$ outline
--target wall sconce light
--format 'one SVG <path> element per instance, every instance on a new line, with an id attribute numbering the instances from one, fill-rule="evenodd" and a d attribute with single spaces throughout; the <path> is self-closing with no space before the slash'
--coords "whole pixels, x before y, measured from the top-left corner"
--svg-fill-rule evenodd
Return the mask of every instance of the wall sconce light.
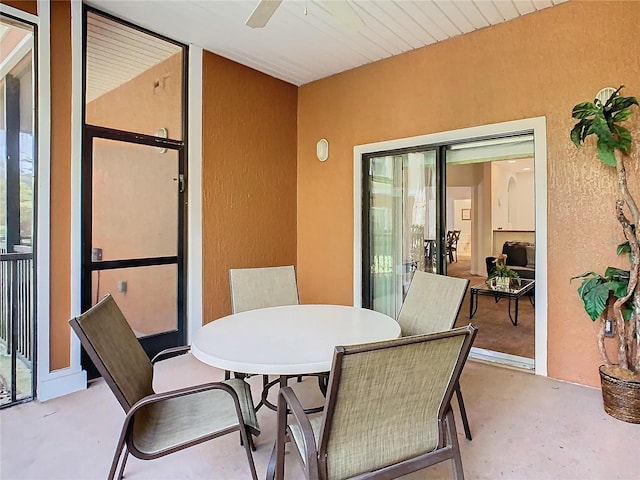
<path id="1" fill-rule="evenodd" d="M 317 142 L 316 147 L 316 154 L 319 161 L 323 162 L 327 160 L 329 155 L 329 145 L 327 140 L 323 138 Z"/>
<path id="2" fill-rule="evenodd" d="M 162 127 L 155 132 L 155 136 L 161 138 L 168 138 L 168 132 L 167 128 Z M 167 149 L 163 147 L 158 147 L 158 152 L 162 154 L 167 152 Z"/>
<path id="3" fill-rule="evenodd" d="M 597 93 L 595 98 L 601 102 L 604 105 L 610 97 L 616 90 L 616 88 L 610 87 L 607 87 L 603 88 Z"/>

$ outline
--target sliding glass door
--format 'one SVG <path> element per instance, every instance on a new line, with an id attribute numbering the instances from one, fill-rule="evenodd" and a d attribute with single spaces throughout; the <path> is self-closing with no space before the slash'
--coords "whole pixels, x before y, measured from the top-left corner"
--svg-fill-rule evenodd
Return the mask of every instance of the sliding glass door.
<path id="1" fill-rule="evenodd" d="M 363 306 L 382 312 L 395 318 L 402 304 L 411 280 L 412 272 L 416 270 L 438 272 L 442 270 L 442 253 L 439 228 L 442 222 L 438 217 L 438 200 L 436 180 L 438 174 L 437 159 L 440 154 L 438 149 L 428 148 L 418 148 L 410 151 L 386 152 L 382 155 L 373 154 L 365 157 L 363 164 L 364 191 L 369 193 L 364 195 L 363 251 Z"/>
<path id="2" fill-rule="evenodd" d="M 471 287 L 485 282 L 493 258 L 503 251 L 505 245 L 517 244 L 529 252 L 527 259 L 509 258 L 509 266 L 524 268 L 523 277 L 535 280 L 535 221 L 534 142 L 530 131 L 496 138 L 478 138 L 446 144 L 426 145 L 398 150 L 378 152 L 362 155 L 362 172 L 362 305 L 396 318 L 416 270 L 467 279 Z M 503 316 L 508 314 L 503 304 L 485 302 L 472 320 L 482 328 L 475 342 L 476 347 L 523 358 L 533 364 L 535 321 L 533 302 L 520 304 L 522 321 L 517 328 L 505 330 Z M 461 324 L 469 321 L 469 294 L 457 319 Z"/>

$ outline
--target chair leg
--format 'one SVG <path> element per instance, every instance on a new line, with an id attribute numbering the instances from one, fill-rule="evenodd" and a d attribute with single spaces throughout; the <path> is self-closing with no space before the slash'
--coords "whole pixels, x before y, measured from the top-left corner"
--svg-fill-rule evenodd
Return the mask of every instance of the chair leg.
<path id="1" fill-rule="evenodd" d="M 450 407 L 445 419 L 447 426 L 447 432 L 448 440 L 452 450 L 452 457 L 454 476 L 457 480 L 464 480 L 464 476 L 460 450 L 456 431 L 455 422 L 451 408 Z"/>
<path id="2" fill-rule="evenodd" d="M 318 385 L 321 392 L 324 397 L 326 397 L 327 390 L 328 386 L 328 374 L 322 374 L 317 377 Z"/>
<path id="3" fill-rule="evenodd" d="M 258 479 L 254 462 L 252 452 L 252 447 L 253 443 L 251 437 L 251 435 L 243 425 L 240 425 L 240 431 L 241 439 L 244 446 L 251 473 L 252 479 L 257 480 Z"/>
<path id="4" fill-rule="evenodd" d="M 251 433 L 248 433 L 247 436 L 249 441 L 249 445 L 252 451 L 256 452 L 256 447 L 254 441 L 253 442 L 253 437 Z M 240 433 L 240 446 L 245 446 L 242 433 Z"/>
<path id="5" fill-rule="evenodd" d="M 276 430 L 276 437 L 267 472 L 267 480 L 284 480 L 285 458 L 285 446 L 288 439 L 287 430 L 287 411 L 286 404 L 281 396 L 279 394 L 278 403 Z M 270 474 L 274 476 L 269 477 Z"/>
<path id="6" fill-rule="evenodd" d="M 277 449 L 277 439 L 273 447 L 272 451 L 267 468 L 266 479 L 267 480 L 274 480 L 275 478 L 276 463 Z"/>
<path id="7" fill-rule="evenodd" d="M 119 470 L 117 480 L 122 480 L 124 476 L 125 465 L 129 455 L 128 449 L 125 447 L 124 451 L 124 455 L 122 461 L 121 466 Z"/>
<path id="8" fill-rule="evenodd" d="M 472 438 L 468 421 L 459 382 L 458 382 L 455 387 L 456 396 L 461 414 L 461 416 L 465 433 L 465 437 L 471 442 Z"/>
<path id="9" fill-rule="evenodd" d="M 124 457 L 122 461 L 121 467 L 118 473 L 118 480 L 120 480 L 124 471 L 124 468 L 128 454 L 125 445 L 125 430 L 123 430 L 118 441 L 108 476 L 108 480 L 112 480 L 117 477 L 115 477 L 117 468 L 124 451 Z"/>

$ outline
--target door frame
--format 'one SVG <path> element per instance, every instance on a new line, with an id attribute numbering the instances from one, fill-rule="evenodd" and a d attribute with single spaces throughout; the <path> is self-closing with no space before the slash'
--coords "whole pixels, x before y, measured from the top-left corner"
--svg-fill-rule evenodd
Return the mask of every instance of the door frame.
<path id="1" fill-rule="evenodd" d="M 181 140 L 166 139 L 144 134 L 85 124 L 83 144 L 82 189 L 82 247 L 81 302 L 83 312 L 93 305 L 92 297 L 92 272 L 116 269 L 175 265 L 177 269 L 176 304 L 177 321 L 175 330 L 166 331 L 139 338 L 141 344 L 151 359 L 163 349 L 186 344 L 186 315 L 185 294 L 186 286 L 185 257 L 186 231 L 185 227 L 186 211 L 186 193 L 183 180 L 175 185 L 178 189 L 176 210 L 177 218 L 177 248 L 176 255 L 118 259 L 97 262 L 93 260 L 91 252 L 93 244 L 93 220 L 94 139 L 100 139 L 133 145 L 163 148 L 167 150 L 177 152 L 177 178 L 186 178 L 185 159 L 185 142 Z M 90 378 L 97 376 L 98 372 L 93 370 L 93 364 L 88 356 L 82 355 L 83 368 L 89 373 Z"/>
<path id="2" fill-rule="evenodd" d="M 39 191 L 41 187 L 41 170 L 48 179 L 49 159 L 48 150 L 44 149 L 42 143 L 49 145 L 49 132 L 42 132 L 42 129 L 50 119 L 48 105 L 41 107 L 41 103 L 49 91 L 48 77 L 41 72 L 42 64 L 41 58 L 44 39 L 41 38 L 41 30 L 47 30 L 49 25 L 41 26 L 40 17 L 0 4 L 0 12 L 3 17 L 30 26 L 33 30 L 31 39 L 27 41 L 23 40 L 16 47 L 19 51 L 18 55 L 31 51 L 31 67 L 32 81 L 31 85 L 32 103 L 33 170 L 32 175 L 33 183 L 32 200 L 31 269 L 30 274 L 32 285 L 30 293 L 32 324 L 29 341 L 31 344 L 30 395 L 16 400 L 16 376 L 15 363 L 11 368 L 9 383 L 11 394 L 9 403 L 3 403 L 2 408 L 8 407 L 36 399 L 39 375 L 39 353 L 38 324 L 39 312 L 42 307 L 42 298 L 39 293 L 44 283 L 48 281 L 48 274 L 43 278 L 44 274 L 40 269 L 44 265 L 38 250 L 43 247 L 43 241 L 48 246 L 48 238 L 41 241 L 40 216 L 43 209 L 48 203 L 48 188 L 45 192 L 47 201 L 42 200 Z M 16 60 L 9 56 L 2 65 L 8 74 L 24 57 L 22 56 Z M 8 352 L 12 359 L 12 363 L 16 361 L 16 352 Z M 10 240 L 7 236 L 7 253 L 20 253 L 8 251 Z M 20 227 L 18 227 L 17 243 L 20 243 Z M 17 268 L 17 263 L 14 263 L 12 269 Z M 7 153 L 11 153 L 7 144 Z M 18 164 L 18 176 L 21 168 Z M 43 167 L 39 166 L 42 158 Z M 13 336 L 12 343 L 17 339 Z M 15 328 L 11 336 L 15 335 Z M 18 201 L 20 196 L 18 189 Z M 18 210 L 18 222 L 20 217 Z"/>
<path id="3" fill-rule="evenodd" d="M 456 143 L 517 134 L 533 133 L 534 137 L 535 221 L 536 230 L 535 239 L 536 246 L 535 333 L 535 371 L 537 375 L 547 376 L 547 261 L 547 160 L 546 137 L 546 116 L 525 119 L 403 138 L 354 146 L 353 157 L 354 226 L 353 259 L 353 306 L 362 306 L 362 169 L 363 155 L 383 151 L 397 150 L 418 145 L 426 145 Z M 474 347 L 471 354 L 472 358 L 490 359 L 497 362 L 501 360 L 487 351 Z"/>
<path id="4" fill-rule="evenodd" d="M 92 223 L 93 139 L 99 138 L 134 144 L 159 147 L 178 151 L 178 165 L 179 187 L 177 211 L 177 283 L 176 287 L 177 303 L 177 317 L 176 330 L 164 332 L 141 338 L 140 342 L 150 358 L 167 348 L 186 344 L 186 316 L 187 312 L 185 260 L 187 256 L 186 199 L 189 188 L 189 171 L 185 159 L 188 152 L 189 107 L 188 103 L 189 51 L 188 45 L 142 27 L 90 6 L 82 4 L 82 93 L 81 97 L 82 119 L 82 154 L 80 171 L 81 179 L 80 191 L 81 201 L 81 260 L 80 303 L 81 311 L 85 311 L 92 305 L 90 292 L 92 287 L 91 272 L 99 270 L 91 259 Z M 139 31 L 180 48 L 182 54 L 180 71 L 181 87 L 180 95 L 182 110 L 180 114 L 181 126 L 179 140 L 162 138 L 137 132 L 119 130 L 114 128 L 88 124 L 86 120 L 87 44 L 87 31 L 88 17 L 90 13 L 109 19 L 133 30 Z M 124 268 L 173 264 L 173 256 L 160 258 L 120 260 L 99 263 L 103 266 L 109 264 L 109 268 Z M 81 364 L 91 379 L 100 375 L 85 352 L 81 352 Z"/>
<path id="5" fill-rule="evenodd" d="M 47 400 L 87 388 L 87 376 L 80 364 L 81 350 L 78 338 L 69 327 L 69 366 L 52 371 L 50 367 L 51 334 L 49 305 L 50 301 L 50 141 L 51 120 L 50 109 L 50 1 L 38 0 L 38 15 L 34 16 L 0 3 L 0 9 L 38 24 L 40 34 L 38 39 L 39 57 L 39 130 L 38 233 L 37 339 L 38 347 L 37 396 L 39 400 Z M 188 133 L 187 169 L 189 173 L 187 220 L 187 344 L 202 325 L 202 74 L 203 48 L 190 43 L 188 50 Z M 70 211 L 70 295 L 69 299 L 70 317 L 81 314 L 80 290 L 81 260 L 81 174 L 83 90 L 83 33 L 82 2 L 71 2 L 71 55 L 72 59 L 71 134 L 71 193 L 69 205 Z"/>

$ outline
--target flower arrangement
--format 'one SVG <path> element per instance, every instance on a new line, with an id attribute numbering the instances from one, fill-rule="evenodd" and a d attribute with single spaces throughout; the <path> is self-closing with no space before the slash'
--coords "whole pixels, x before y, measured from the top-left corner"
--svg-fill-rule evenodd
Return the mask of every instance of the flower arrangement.
<path id="1" fill-rule="evenodd" d="M 502 287 L 509 288 L 512 283 L 517 283 L 518 287 L 522 284 L 519 275 L 506 264 L 507 254 L 500 254 L 494 261 L 495 267 L 490 273 L 487 279 L 487 283 L 491 285 L 495 283 L 496 286 L 500 285 L 501 283 L 498 279 L 509 279 L 508 281 L 502 280 Z M 495 282 L 491 280 L 496 279 Z"/>

